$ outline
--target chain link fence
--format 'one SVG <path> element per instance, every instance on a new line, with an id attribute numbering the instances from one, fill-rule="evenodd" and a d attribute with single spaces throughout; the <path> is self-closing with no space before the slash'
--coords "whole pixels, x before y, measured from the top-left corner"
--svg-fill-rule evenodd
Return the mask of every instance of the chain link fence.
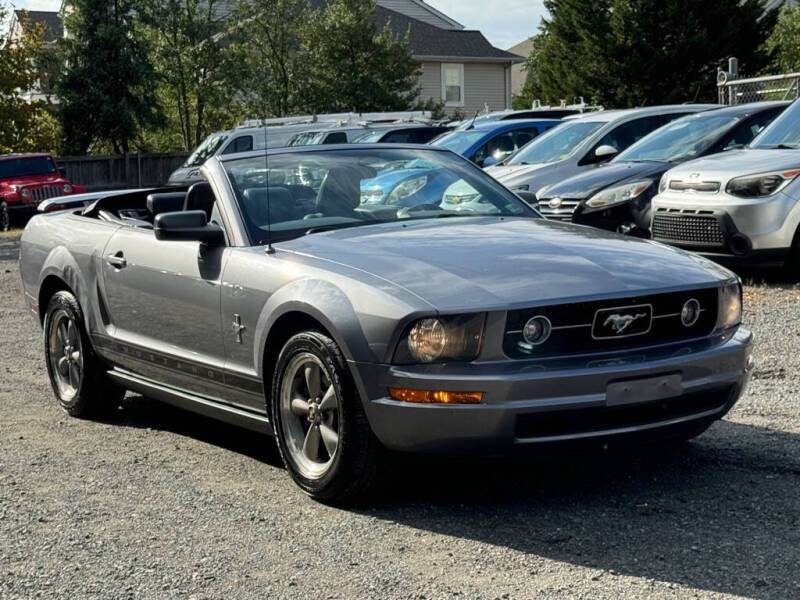
<path id="1" fill-rule="evenodd" d="M 719 103 L 725 105 L 737 105 L 752 102 L 772 100 L 793 100 L 800 97 L 800 73 L 748 78 L 731 78 L 730 73 L 720 72 L 718 79 L 718 91 Z"/>

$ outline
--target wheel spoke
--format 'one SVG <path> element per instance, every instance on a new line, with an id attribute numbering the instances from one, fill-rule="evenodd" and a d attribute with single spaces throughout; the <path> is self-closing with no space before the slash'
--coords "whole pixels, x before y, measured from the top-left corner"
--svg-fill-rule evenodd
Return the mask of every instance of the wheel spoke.
<path id="1" fill-rule="evenodd" d="M 332 458 L 338 445 L 338 435 L 335 430 L 326 424 L 320 424 L 320 431 L 322 439 L 329 456 Z"/>
<path id="2" fill-rule="evenodd" d="M 57 327 L 57 334 L 59 342 L 64 346 L 66 346 L 68 342 L 68 337 L 67 326 L 65 322 L 61 321 Z"/>
<path id="3" fill-rule="evenodd" d="M 333 385 L 331 384 L 326 391 L 324 396 L 321 401 L 320 406 L 320 410 L 327 411 L 335 409 L 337 405 L 336 399 L 336 395 L 335 390 Z"/>
<path id="4" fill-rule="evenodd" d="M 318 462 L 320 437 L 321 438 L 319 425 L 312 425 L 307 432 L 304 442 L 302 451 L 305 456 L 314 462 Z"/>
<path id="5" fill-rule="evenodd" d="M 300 416 L 308 416 L 309 405 L 307 401 L 300 398 L 294 398 L 291 402 L 291 409 L 293 414 Z"/>
<path id="6" fill-rule="evenodd" d="M 320 384 L 320 368 L 316 365 L 307 365 L 304 372 L 307 387 L 310 399 L 313 399 L 319 396 L 321 387 Z"/>
<path id="7" fill-rule="evenodd" d="M 58 360 L 57 369 L 59 373 L 62 377 L 67 377 L 69 370 L 69 363 L 67 357 L 63 357 Z"/>
<path id="8" fill-rule="evenodd" d="M 71 346 L 76 346 L 78 341 L 77 338 L 77 329 L 73 321 L 71 319 L 68 324 L 67 331 L 67 340 Z"/>
<path id="9" fill-rule="evenodd" d="M 70 384 L 73 388 L 77 390 L 79 386 L 80 382 L 80 371 L 77 365 L 73 364 L 69 368 L 69 378 Z"/>
<path id="10" fill-rule="evenodd" d="M 80 365 L 81 363 L 81 355 L 79 351 L 74 351 L 71 355 L 71 357 L 72 361 Z"/>

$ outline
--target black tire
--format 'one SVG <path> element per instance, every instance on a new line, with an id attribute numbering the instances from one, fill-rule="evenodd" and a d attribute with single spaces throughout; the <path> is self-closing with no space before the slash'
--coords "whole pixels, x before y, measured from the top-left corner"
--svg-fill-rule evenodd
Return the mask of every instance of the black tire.
<path id="1" fill-rule="evenodd" d="M 7 203 L 4 201 L 0 201 L 0 231 L 8 231 L 11 227 L 11 218 Z"/>
<path id="2" fill-rule="evenodd" d="M 353 500 L 366 494 L 376 478 L 382 451 L 382 447 L 370 428 L 357 390 L 341 352 L 333 340 L 318 331 L 305 331 L 290 338 L 281 350 L 274 373 L 271 391 L 271 415 L 280 455 L 291 477 L 302 490 L 316 500 L 332 503 Z M 311 416 L 295 411 L 294 396 L 304 396 L 312 387 L 306 384 L 306 393 L 297 388 L 308 383 L 308 372 L 302 365 L 321 366 L 316 395 L 318 400 L 325 390 L 314 416 L 320 419 L 316 425 Z M 325 427 L 327 423 L 338 435 L 334 452 L 330 455 L 324 433 L 317 442 L 318 450 L 310 460 L 305 451 L 311 429 Z M 326 413 L 323 405 L 331 393 L 335 393 L 337 406 Z M 290 408 L 281 396 L 285 389 L 291 389 L 289 400 Z M 311 392 L 308 396 L 307 407 L 315 403 Z M 298 434 L 305 437 L 303 447 L 299 448 Z M 319 466 L 319 472 L 309 473 L 308 464 L 312 470 Z M 304 368 L 304 375 L 300 374 L 299 368 Z M 323 457 L 319 464 L 314 461 Z"/>
<path id="3" fill-rule="evenodd" d="M 63 410 L 70 416 L 84 418 L 99 415 L 118 406 L 126 391 L 108 380 L 105 366 L 93 351 L 85 326 L 83 315 L 76 298 L 69 291 L 58 291 L 51 299 L 47 307 L 44 320 L 44 338 L 46 365 L 56 399 Z"/>

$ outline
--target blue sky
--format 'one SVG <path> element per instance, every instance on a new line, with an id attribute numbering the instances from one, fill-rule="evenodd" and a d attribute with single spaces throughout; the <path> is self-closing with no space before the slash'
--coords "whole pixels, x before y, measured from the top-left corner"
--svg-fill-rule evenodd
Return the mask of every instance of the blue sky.
<path id="1" fill-rule="evenodd" d="M 494 45 L 505 49 L 531 36 L 538 28 L 541 18 L 545 13 L 542 0 L 427 0 L 429 4 L 460 22 L 468 29 L 480 29 Z M 58 10 L 62 0 L 10 0 L 16 8 L 26 8 L 30 10 Z"/>

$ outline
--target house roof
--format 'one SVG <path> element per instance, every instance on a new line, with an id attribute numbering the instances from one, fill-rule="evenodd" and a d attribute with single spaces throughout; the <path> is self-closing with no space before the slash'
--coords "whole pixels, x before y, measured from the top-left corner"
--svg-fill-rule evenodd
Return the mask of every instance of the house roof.
<path id="1" fill-rule="evenodd" d="M 377 26 L 384 27 L 387 22 L 397 35 L 402 37 L 409 32 L 409 46 L 414 56 L 419 58 L 492 60 L 499 62 L 520 62 L 524 59 L 519 56 L 492 46 L 479 30 L 459 30 L 443 29 L 409 17 L 381 6 L 377 6 L 376 13 Z"/>
<path id="2" fill-rule="evenodd" d="M 44 34 L 43 38 L 45 42 L 52 42 L 62 37 L 63 33 L 63 28 L 61 19 L 57 11 L 43 11 L 15 10 L 15 19 L 22 27 L 24 31 L 29 32 L 32 26 L 42 25 L 44 28 Z"/>

